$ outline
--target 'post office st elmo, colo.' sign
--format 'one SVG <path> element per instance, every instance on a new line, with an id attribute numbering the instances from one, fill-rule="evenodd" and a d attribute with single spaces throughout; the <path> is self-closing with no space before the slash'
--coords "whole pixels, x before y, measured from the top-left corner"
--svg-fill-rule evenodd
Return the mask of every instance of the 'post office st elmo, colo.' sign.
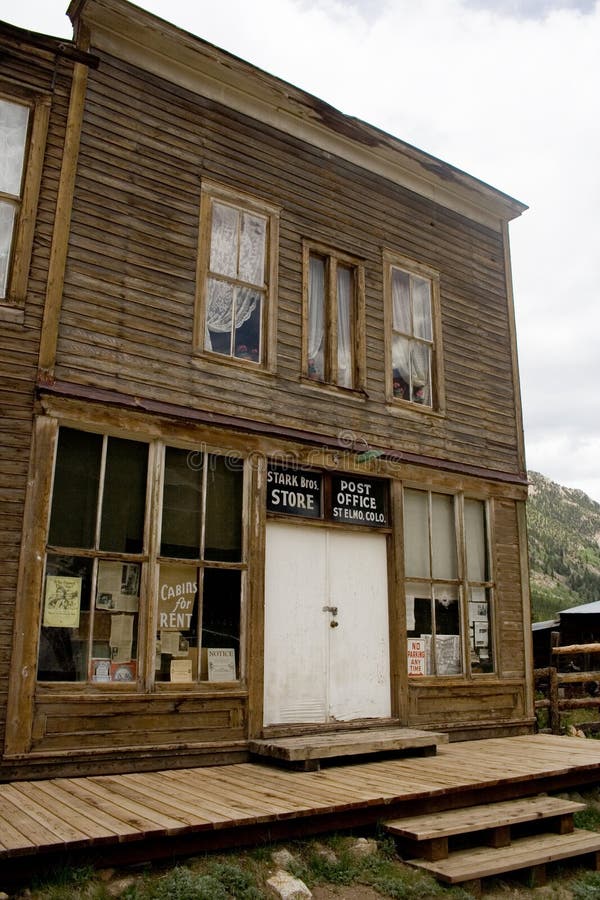
<path id="1" fill-rule="evenodd" d="M 271 465 L 267 473 L 267 509 L 270 513 L 307 518 L 323 518 L 343 524 L 366 525 L 374 527 L 382 527 L 388 525 L 387 502 L 387 486 L 384 480 L 326 473 L 319 471 Z"/>

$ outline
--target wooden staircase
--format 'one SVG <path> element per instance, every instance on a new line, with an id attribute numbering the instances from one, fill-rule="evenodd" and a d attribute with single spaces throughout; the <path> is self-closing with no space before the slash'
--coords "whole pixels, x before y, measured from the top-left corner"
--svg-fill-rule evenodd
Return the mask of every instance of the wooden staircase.
<path id="1" fill-rule="evenodd" d="M 430 872 L 441 882 L 460 885 L 475 896 L 481 896 L 481 879 L 524 869 L 529 871 L 532 884 L 539 885 L 545 883 L 547 863 L 591 854 L 593 868 L 600 868 L 600 833 L 574 829 L 573 813 L 585 808 L 584 804 L 544 795 L 422 815 L 408 816 L 384 822 L 383 827 L 396 838 L 399 851 L 406 863 Z"/>
<path id="2" fill-rule="evenodd" d="M 250 740 L 249 749 L 251 754 L 308 771 L 319 770 L 322 760 L 335 760 L 339 761 L 343 758 L 379 755 L 419 755 L 426 756 L 435 755 L 439 744 L 448 743 L 448 734 L 401 727 L 388 727 L 365 730 L 352 729 L 299 735 L 281 738 Z"/>

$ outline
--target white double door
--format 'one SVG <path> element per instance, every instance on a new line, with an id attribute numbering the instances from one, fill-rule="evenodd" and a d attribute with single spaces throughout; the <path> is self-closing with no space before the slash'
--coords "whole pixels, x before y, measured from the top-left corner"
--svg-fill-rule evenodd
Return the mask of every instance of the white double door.
<path id="1" fill-rule="evenodd" d="M 380 533 L 350 532 L 326 528 L 268 522 L 266 537 L 265 618 L 264 724 L 311 723 L 385 717 L 390 715 L 389 629 L 386 538 Z"/>

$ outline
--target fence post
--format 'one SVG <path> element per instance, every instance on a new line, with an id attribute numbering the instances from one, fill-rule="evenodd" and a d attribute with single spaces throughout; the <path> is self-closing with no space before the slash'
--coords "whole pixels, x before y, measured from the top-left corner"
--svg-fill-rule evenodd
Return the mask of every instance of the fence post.
<path id="1" fill-rule="evenodd" d="M 550 667 L 549 674 L 549 699 L 550 703 L 549 714 L 549 723 L 552 734 L 560 734 L 560 717 L 558 687 L 557 667 Z"/>

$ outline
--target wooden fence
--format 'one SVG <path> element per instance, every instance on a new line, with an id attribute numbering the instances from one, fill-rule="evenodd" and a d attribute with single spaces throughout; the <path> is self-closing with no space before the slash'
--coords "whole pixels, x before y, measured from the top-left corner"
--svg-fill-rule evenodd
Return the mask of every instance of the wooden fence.
<path id="1" fill-rule="evenodd" d="M 554 665 L 534 670 L 536 693 L 546 694 L 543 698 L 534 700 L 536 710 L 548 709 L 548 720 L 547 727 L 538 729 L 543 733 L 561 734 L 561 715 L 564 711 L 581 709 L 600 708 L 600 671 L 591 669 L 583 672 L 584 666 L 588 664 L 584 655 L 597 654 L 600 660 L 600 643 L 585 644 L 551 647 L 552 659 Z M 576 726 L 585 731 L 600 731 L 600 720 L 596 722 L 586 722 Z M 561 658 L 569 658 L 570 671 L 558 671 L 561 667 Z"/>

